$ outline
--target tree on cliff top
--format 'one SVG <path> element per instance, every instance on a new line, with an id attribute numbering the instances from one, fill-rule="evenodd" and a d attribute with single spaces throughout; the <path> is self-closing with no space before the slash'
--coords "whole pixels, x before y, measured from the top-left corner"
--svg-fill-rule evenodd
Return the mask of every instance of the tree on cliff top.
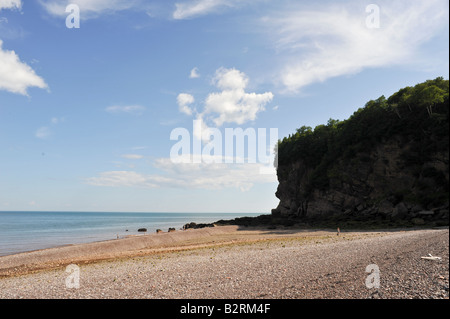
<path id="1" fill-rule="evenodd" d="M 358 154 L 363 154 L 379 143 L 397 135 L 416 141 L 416 152 L 421 158 L 416 157 L 413 161 L 420 162 L 424 161 L 430 152 L 449 149 L 448 125 L 449 121 L 449 81 L 439 77 L 411 87 L 406 87 L 395 93 L 387 99 L 383 96 L 375 100 L 369 101 L 366 105 L 355 112 L 349 119 L 342 121 L 330 119 L 326 125 L 320 125 L 314 128 L 303 126 L 296 131 L 296 133 L 280 140 L 277 146 L 277 152 L 279 166 L 301 161 L 305 165 L 314 170 L 310 189 L 328 187 L 328 173 L 338 159 L 350 160 Z"/>

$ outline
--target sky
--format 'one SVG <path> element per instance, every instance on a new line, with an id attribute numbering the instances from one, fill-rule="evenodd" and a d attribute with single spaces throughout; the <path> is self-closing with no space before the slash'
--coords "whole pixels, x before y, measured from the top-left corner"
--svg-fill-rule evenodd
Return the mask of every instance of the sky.
<path id="1" fill-rule="evenodd" d="M 271 166 L 262 154 L 271 155 L 272 139 L 287 136 L 303 125 L 314 127 L 332 119 L 345 120 L 368 101 L 438 76 L 449 77 L 449 5 L 447 0 L 357 0 L 338 1 L 242 0 L 0 0 L 0 210 L 11 211 L 206 212 L 270 213 L 279 203 L 275 195 L 278 184 L 274 169 L 260 170 Z M 256 135 L 239 152 L 237 137 L 228 145 L 227 132 L 240 130 Z M 256 160 L 251 156 L 253 149 L 258 151 Z"/>

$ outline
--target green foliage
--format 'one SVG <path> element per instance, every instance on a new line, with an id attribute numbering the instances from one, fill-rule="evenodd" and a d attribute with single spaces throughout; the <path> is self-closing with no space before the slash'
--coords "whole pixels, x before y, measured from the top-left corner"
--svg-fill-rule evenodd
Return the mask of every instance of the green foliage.
<path id="1" fill-rule="evenodd" d="M 277 148 L 278 164 L 282 166 L 299 161 L 312 170 L 311 183 L 305 192 L 315 189 L 326 189 L 329 184 L 329 177 L 337 174 L 334 165 L 338 160 L 350 160 L 359 154 L 367 153 L 376 145 L 395 136 L 399 136 L 406 141 L 415 140 L 413 149 L 404 156 L 408 165 L 423 163 L 429 155 L 435 152 L 449 150 L 449 81 L 440 77 L 414 86 L 401 89 L 387 99 L 383 96 L 375 100 L 369 101 L 364 107 L 357 110 L 349 119 L 342 121 L 330 119 L 326 125 L 320 125 L 314 128 L 303 126 L 294 134 L 279 141 Z M 370 161 L 367 156 L 360 161 Z"/>

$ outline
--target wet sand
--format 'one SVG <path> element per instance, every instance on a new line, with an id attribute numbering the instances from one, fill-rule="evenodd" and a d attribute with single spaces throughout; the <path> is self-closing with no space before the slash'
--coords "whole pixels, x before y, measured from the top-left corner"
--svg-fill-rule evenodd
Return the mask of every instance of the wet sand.
<path id="1" fill-rule="evenodd" d="M 212 227 L 214 228 L 192 229 L 167 233 L 139 235 L 114 240 L 63 246 L 5 256 L 0 256 L 0 277 L 24 274 L 38 270 L 49 269 L 75 263 L 90 263 L 99 261 L 176 251 L 208 247 L 286 238 L 299 238 L 310 239 L 323 236 L 335 236 L 336 232 L 332 231 L 289 229 L 280 229 L 270 230 L 266 228 L 256 228 L 233 226 Z M 355 232 L 347 235 L 352 236 L 364 234 Z"/>

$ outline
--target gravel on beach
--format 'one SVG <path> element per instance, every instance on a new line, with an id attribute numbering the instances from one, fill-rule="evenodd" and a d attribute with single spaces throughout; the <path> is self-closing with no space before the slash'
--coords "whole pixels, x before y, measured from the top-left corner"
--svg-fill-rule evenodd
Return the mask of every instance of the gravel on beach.
<path id="1" fill-rule="evenodd" d="M 326 236 L 307 241 L 300 238 L 289 238 L 219 246 L 158 254 L 79 265 L 79 272 L 69 273 L 66 268 L 39 271 L 31 274 L 0 279 L 0 299 L 65 298 L 102 299 L 117 298 L 188 299 L 258 299 L 262 298 L 277 299 L 303 299 L 322 298 L 355 299 L 378 298 L 382 299 L 399 298 L 449 299 L 449 229 L 383 232 L 355 237 L 343 232 L 338 236 Z M 366 280 L 375 278 L 379 274 L 379 288 L 366 286 Z M 65 282 L 74 275 L 79 275 L 79 289 Z M 379 273 L 365 272 L 368 265 L 376 265 Z M 437 260 L 422 259 L 430 254 L 442 258 Z"/>

